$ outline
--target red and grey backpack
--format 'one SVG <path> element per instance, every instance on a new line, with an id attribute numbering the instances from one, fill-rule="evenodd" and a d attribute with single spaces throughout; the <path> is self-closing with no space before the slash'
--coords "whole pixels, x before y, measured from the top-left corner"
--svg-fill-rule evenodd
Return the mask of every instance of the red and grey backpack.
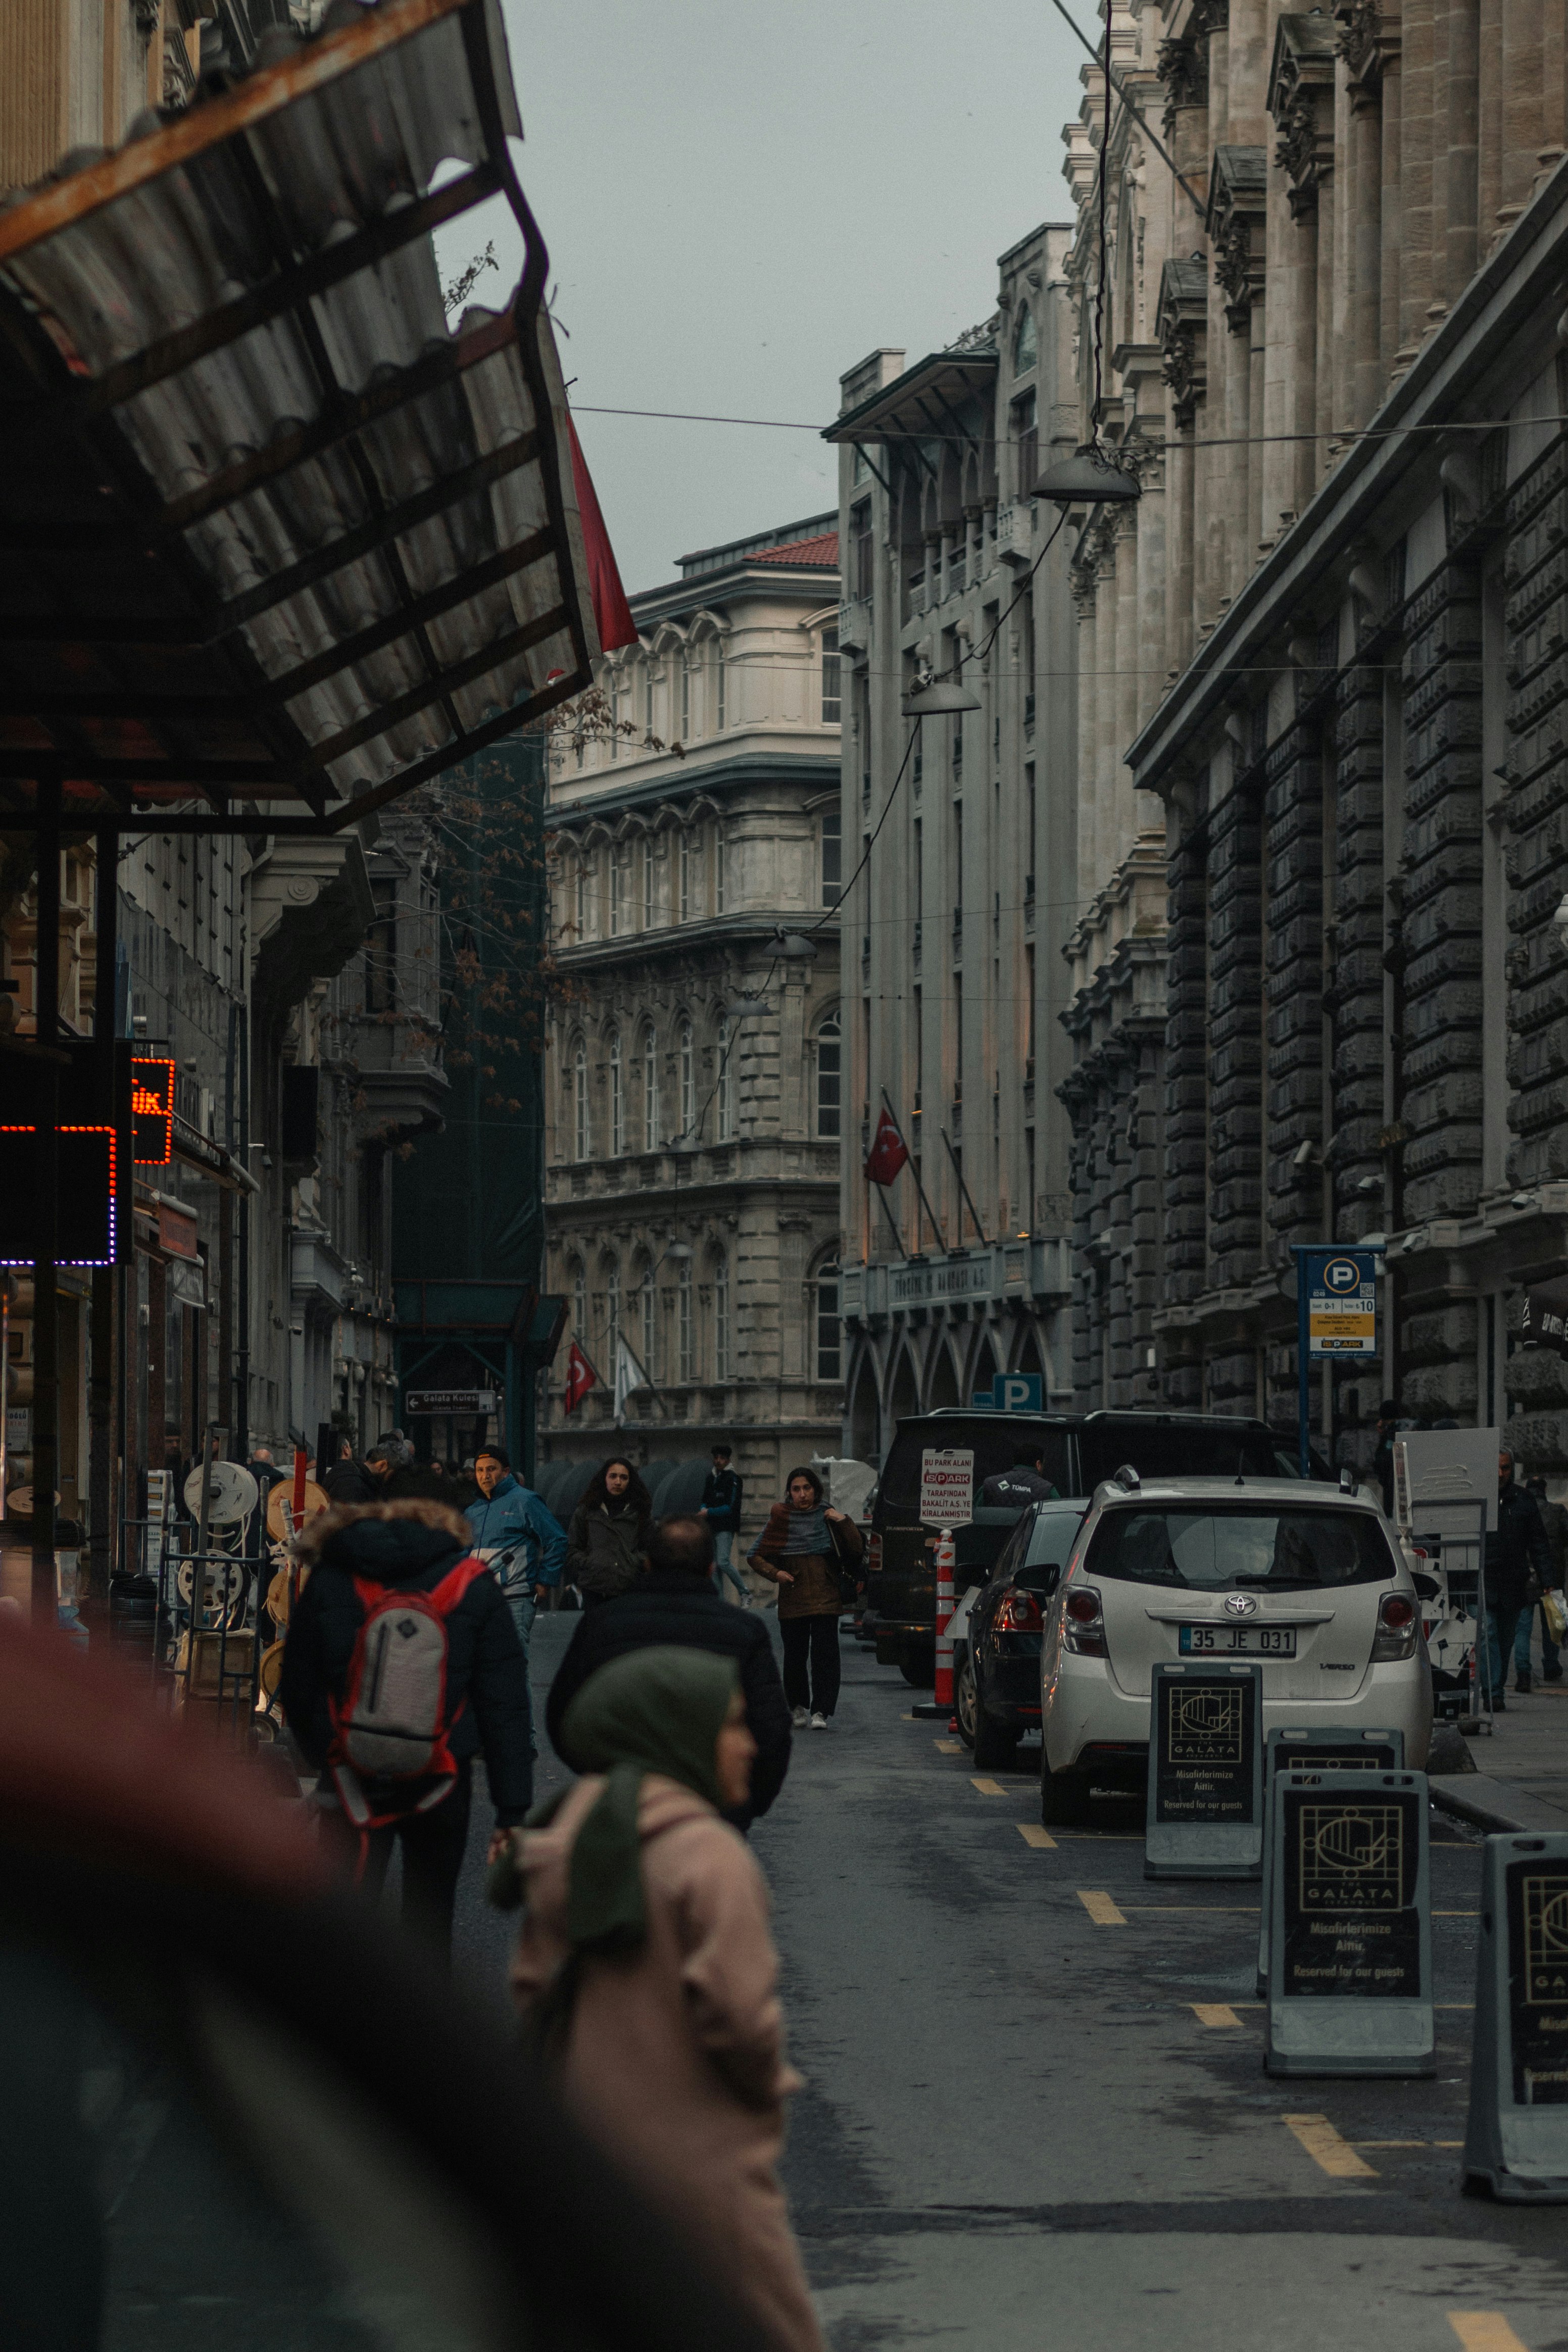
<path id="1" fill-rule="evenodd" d="M 348 1819 L 363 1832 L 437 1805 L 454 1786 L 457 1769 L 449 1738 L 466 1702 L 447 1713 L 448 1619 L 478 1578 L 488 1572 L 484 1562 L 470 1555 L 459 1560 L 430 1591 L 409 1591 L 355 1576 L 353 1583 L 365 1612 L 354 1643 L 342 1699 L 331 1702 L 333 1733 L 327 1763 Z M 396 1801 L 374 1803 L 363 1784 L 392 1783 Z"/>

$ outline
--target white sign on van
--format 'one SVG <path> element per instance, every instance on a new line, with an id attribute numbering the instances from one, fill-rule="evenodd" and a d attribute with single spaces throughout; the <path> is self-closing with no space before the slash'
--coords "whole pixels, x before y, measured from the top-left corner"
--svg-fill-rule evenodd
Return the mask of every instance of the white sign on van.
<path id="1" fill-rule="evenodd" d="M 973 1450 L 959 1448 L 924 1448 L 921 1454 L 921 1517 L 923 1523 L 941 1528 L 950 1528 L 972 1520 L 973 1503 Z"/>

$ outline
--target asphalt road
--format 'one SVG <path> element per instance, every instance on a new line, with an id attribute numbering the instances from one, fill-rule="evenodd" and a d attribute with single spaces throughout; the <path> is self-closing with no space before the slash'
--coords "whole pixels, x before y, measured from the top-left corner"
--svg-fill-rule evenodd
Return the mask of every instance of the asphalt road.
<path id="1" fill-rule="evenodd" d="M 1145 1882 L 1140 1808 L 1107 1801 L 1087 1831 L 1041 1833 L 1034 1774 L 982 1776 L 939 1724 L 909 1720 L 910 1689 L 846 1639 L 844 1695 L 832 1729 L 801 1734 L 784 1791 L 752 1839 L 773 1888 L 793 2058 L 808 2081 L 795 2107 L 785 2179 L 832 2352 L 909 2346 L 1012 2352 L 1311 2352 L 1367 2345 L 1379 2352 L 1568 2352 L 1568 2236 L 1563 2208 L 1510 2209 L 1458 2193 L 1458 2161 L 1467 2096 L 1479 1842 L 1434 1816 L 1434 1912 L 1441 2063 L 1435 2082 L 1272 2081 L 1261 2073 L 1261 2011 L 1252 2003 L 1258 1895 L 1249 1885 Z M 312 2277 L 311 2252 L 271 2219 L 230 2210 L 215 2231 L 210 2175 L 167 2129 L 138 2146 L 114 2224 L 110 2352 L 362 2351 L 373 2340 Z M 459 1906 L 458 1966 L 501 2008 L 513 1921 L 482 1901 L 489 1811 L 479 1791 Z M 539 1701 L 577 1620 L 561 1615 L 537 1624 L 532 1669 Z M 541 1793 L 565 1777 L 548 1752 L 540 1759 Z"/>

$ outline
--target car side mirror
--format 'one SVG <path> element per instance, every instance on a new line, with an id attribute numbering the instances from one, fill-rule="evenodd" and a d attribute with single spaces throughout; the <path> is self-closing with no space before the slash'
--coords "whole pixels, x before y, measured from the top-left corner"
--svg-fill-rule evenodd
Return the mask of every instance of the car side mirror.
<path id="1" fill-rule="evenodd" d="M 1415 1570 L 1412 1573 L 1412 1580 L 1417 1595 L 1424 1600 L 1436 1600 L 1440 1596 L 1441 1587 L 1439 1580 L 1429 1573 Z"/>

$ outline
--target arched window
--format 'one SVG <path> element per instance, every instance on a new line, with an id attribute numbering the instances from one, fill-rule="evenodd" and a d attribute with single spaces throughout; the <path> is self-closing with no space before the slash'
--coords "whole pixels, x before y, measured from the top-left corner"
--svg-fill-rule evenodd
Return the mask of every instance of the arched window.
<path id="1" fill-rule="evenodd" d="M 839 725 L 841 720 L 841 672 L 837 624 L 824 627 L 821 643 L 821 720 L 824 725 Z"/>
<path id="2" fill-rule="evenodd" d="M 642 927 L 645 930 L 653 928 L 655 910 L 654 877 L 654 841 L 651 835 L 644 840 L 642 857 Z"/>
<path id="3" fill-rule="evenodd" d="M 721 639 L 715 643 L 715 732 L 724 731 L 726 727 L 726 670 L 724 646 Z"/>
<path id="4" fill-rule="evenodd" d="M 568 1265 L 568 1280 L 571 1291 L 573 1335 L 580 1345 L 585 1345 L 588 1336 L 586 1271 L 582 1258 L 574 1258 Z"/>
<path id="5" fill-rule="evenodd" d="M 680 737 L 683 743 L 689 739 L 691 718 L 690 669 L 689 658 L 682 655 L 680 673 Z"/>
<path id="6" fill-rule="evenodd" d="M 656 1032 L 650 1023 L 643 1034 L 643 1110 L 644 1150 L 651 1152 L 660 1149 L 658 1055 Z"/>
<path id="7" fill-rule="evenodd" d="M 728 843 L 721 833 L 716 833 L 714 845 L 715 913 L 721 915 L 725 913 L 728 859 Z"/>
<path id="8" fill-rule="evenodd" d="M 719 1039 L 719 1066 L 716 1087 L 717 1137 L 721 1143 L 732 1139 L 735 1132 L 735 1075 L 732 1061 L 738 1035 L 732 1024 L 726 1021 L 721 1030 Z"/>
<path id="9" fill-rule="evenodd" d="M 609 692 L 610 729 L 610 757 L 612 761 L 618 760 L 620 737 L 620 688 L 618 677 L 612 677 Z"/>
<path id="10" fill-rule="evenodd" d="M 588 863 L 585 854 L 580 852 L 577 858 L 574 880 L 574 920 L 576 940 L 579 944 L 585 935 L 588 898 Z"/>
<path id="11" fill-rule="evenodd" d="M 721 1255 L 716 1261 L 713 1269 L 713 1377 L 717 1382 L 727 1381 L 731 1376 L 731 1310 L 728 1262 Z"/>
<path id="12" fill-rule="evenodd" d="M 623 928 L 623 887 L 624 872 L 622 856 L 612 846 L 607 854 L 608 868 L 608 928 L 611 938 L 618 937 Z"/>
<path id="13" fill-rule="evenodd" d="M 691 915 L 692 849 L 689 833 L 684 828 L 680 834 L 679 848 L 679 893 L 678 897 L 679 919 L 683 923 L 689 920 Z"/>
<path id="14" fill-rule="evenodd" d="M 623 1156 L 626 1146 L 625 1121 L 625 1080 L 621 1034 L 616 1030 L 609 1041 L 608 1065 L 609 1070 L 609 1156 L 615 1159 Z"/>
<path id="15" fill-rule="evenodd" d="M 693 1027 L 689 1019 L 684 1019 L 679 1027 L 679 1059 L 680 1135 L 683 1141 L 690 1143 L 695 1121 L 695 1061 Z"/>
<path id="16" fill-rule="evenodd" d="M 816 1044 L 816 1133 L 822 1139 L 837 1139 L 841 1133 L 842 1040 L 840 1014 L 836 1011 L 826 1015 L 818 1028 Z"/>
<path id="17" fill-rule="evenodd" d="M 820 823 L 821 902 L 825 908 L 836 906 L 839 901 L 842 892 L 842 811 L 837 807 L 824 811 Z"/>
<path id="18" fill-rule="evenodd" d="M 610 1370 L 607 1377 L 614 1381 L 614 1360 L 621 1326 L 622 1307 L 619 1261 L 612 1257 L 605 1262 L 606 1306 L 606 1325 Z"/>
<path id="19" fill-rule="evenodd" d="M 688 1258 L 679 1264 L 678 1280 L 678 1377 L 681 1383 L 691 1383 L 695 1378 L 695 1345 L 691 1259 Z"/>
<path id="20" fill-rule="evenodd" d="M 842 1376 L 842 1330 L 839 1307 L 839 1267 L 835 1262 L 820 1266 L 816 1276 L 814 1315 L 815 1377 L 819 1381 L 837 1381 Z"/>
<path id="21" fill-rule="evenodd" d="M 1037 331 L 1032 309 L 1026 302 L 1022 307 L 1014 337 L 1013 363 L 1015 374 L 1021 374 L 1035 367 L 1037 357 Z"/>
<path id="22" fill-rule="evenodd" d="M 590 1157 L 588 1096 L 588 1070 L 585 1041 L 580 1034 L 576 1041 L 571 1073 L 572 1156 L 575 1160 L 585 1160 Z"/>

